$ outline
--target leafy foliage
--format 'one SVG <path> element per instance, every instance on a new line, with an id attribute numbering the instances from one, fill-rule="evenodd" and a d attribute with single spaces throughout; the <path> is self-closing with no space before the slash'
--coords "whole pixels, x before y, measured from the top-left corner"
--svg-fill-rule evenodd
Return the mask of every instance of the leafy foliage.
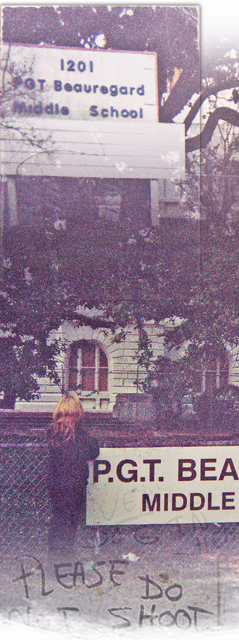
<path id="1" fill-rule="evenodd" d="M 194 397 L 193 406 L 199 418 L 201 424 L 206 427 L 213 427 L 217 430 L 237 427 L 239 412 L 239 391 L 238 387 L 231 385 L 227 385 L 227 386 L 220 388 L 213 393 L 204 393 L 201 395 Z"/>
<path id="2" fill-rule="evenodd" d="M 148 370 L 148 375 L 146 380 L 142 386 L 144 391 L 151 393 L 155 403 L 157 412 L 157 423 L 161 426 L 173 427 L 179 420 L 183 418 L 186 411 L 187 405 L 186 397 L 192 390 L 192 372 L 190 360 L 184 357 L 174 361 L 170 358 L 163 356 L 159 356 L 156 360 L 154 364 L 150 363 Z"/>
<path id="3" fill-rule="evenodd" d="M 44 195 L 35 178 L 31 201 L 22 204 L 22 226 L 7 231 L 4 240 L 4 279 L 1 295 L 3 310 L 1 325 L 1 348 L 5 354 L 5 363 L 1 370 L 1 386 L 11 397 L 30 398 L 39 392 L 36 377 L 48 373 L 59 384 L 56 367 L 59 344 L 54 333 L 65 319 L 77 324 L 93 323 L 113 329 L 116 340 L 123 336 L 127 325 L 134 322 L 139 330 L 138 362 L 145 365 L 149 373 L 147 384 L 157 398 L 164 419 L 183 413 L 183 397 L 193 386 L 193 370 L 198 359 L 220 355 L 225 346 L 238 347 L 238 272 L 238 138 L 233 127 L 239 125 L 238 102 L 238 52 L 222 51 L 215 59 L 204 62 L 201 93 L 199 89 L 199 59 L 197 31 L 197 9 L 192 7 L 118 7 L 77 5 L 56 7 L 4 7 L 3 41 L 33 44 L 53 44 L 58 46 L 98 48 L 99 35 L 106 48 L 140 51 L 156 51 L 159 59 L 158 74 L 160 122 L 171 122 L 186 107 L 185 126 L 187 135 L 188 173 L 183 190 L 185 220 L 164 222 L 158 231 L 145 224 L 144 212 L 136 225 L 128 216 L 116 223 L 98 218 L 93 204 L 96 193 L 94 180 L 81 182 L 80 189 L 83 204 L 79 217 L 76 202 L 71 202 L 71 213 L 67 209 L 63 186 L 44 178 Z M 156 326 L 165 326 L 165 353 L 171 357 L 152 362 L 152 349 L 144 327 L 146 320 L 153 320 Z M 3 87 L 1 107 L 2 126 L 7 126 L 7 106 L 12 90 L 17 90 L 17 69 L 11 69 L 13 84 Z M 29 144 L 47 150 L 48 141 L 34 137 L 34 130 L 18 130 Z M 201 109 L 203 117 L 204 130 L 198 135 L 189 135 L 191 125 Z M 85 307 L 92 309 L 97 308 L 102 315 L 94 320 L 80 310 Z M 175 69 L 180 71 L 179 80 L 172 87 Z M 24 193 L 24 185 L 18 177 L 19 192 Z M 29 227 L 29 213 L 36 223 Z M 205 151 L 199 155 L 198 149 L 204 147 Z"/>

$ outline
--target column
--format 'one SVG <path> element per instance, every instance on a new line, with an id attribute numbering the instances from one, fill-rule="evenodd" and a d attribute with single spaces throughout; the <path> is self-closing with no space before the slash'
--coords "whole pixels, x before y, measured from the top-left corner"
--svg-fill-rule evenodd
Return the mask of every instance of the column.
<path id="1" fill-rule="evenodd" d="M 150 190 L 151 212 L 151 224 L 154 226 L 159 226 L 159 218 L 160 214 L 159 205 L 159 197 L 158 180 L 156 179 L 151 179 L 150 182 Z"/>
<path id="2" fill-rule="evenodd" d="M 11 176 L 7 176 L 7 187 L 8 205 L 9 227 L 11 227 L 17 225 L 18 220 L 17 215 L 17 202 L 16 183 L 15 178 Z"/>

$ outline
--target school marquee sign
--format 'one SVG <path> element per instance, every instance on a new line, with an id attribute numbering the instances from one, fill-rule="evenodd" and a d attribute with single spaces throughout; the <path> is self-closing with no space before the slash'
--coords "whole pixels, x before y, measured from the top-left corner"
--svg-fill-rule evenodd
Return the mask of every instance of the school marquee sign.
<path id="1" fill-rule="evenodd" d="M 12 112 L 14 116 L 32 116 L 95 121 L 127 121 L 158 122 L 157 67 L 157 57 L 155 53 L 91 50 L 76 48 L 72 49 L 50 46 L 14 45 L 3 45 L 3 57 L 7 64 L 8 73 L 5 78 L 13 87 Z"/>
<path id="2" fill-rule="evenodd" d="M 134 448 L 103 448 L 99 457 L 91 465 L 89 483 L 87 489 L 87 525 L 142 524 L 166 524 L 204 522 L 239 522 L 239 446 L 234 446 L 200 447 Z"/>
<path id="3" fill-rule="evenodd" d="M 60 47 L 36 45 L 4 44 L 2 48 L 4 68 L 3 74 L 8 122 L 13 122 L 13 127 L 1 128 L 1 173 L 8 177 L 8 184 L 14 189 L 14 175 L 109 179 L 139 179 L 150 180 L 151 223 L 158 226 L 160 212 L 161 180 L 177 181 L 185 178 L 185 126 L 181 123 L 159 123 L 158 115 L 157 54 L 149 52 L 137 52 L 72 49 Z M 41 144 L 32 146 L 27 143 L 34 130 L 35 140 L 40 140 Z M 13 210 L 9 216 L 15 220 L 15 196 L 8 200 Z M 18 134 L 18 125 L 20 132 L 26 132 L 27 136 Z"/>

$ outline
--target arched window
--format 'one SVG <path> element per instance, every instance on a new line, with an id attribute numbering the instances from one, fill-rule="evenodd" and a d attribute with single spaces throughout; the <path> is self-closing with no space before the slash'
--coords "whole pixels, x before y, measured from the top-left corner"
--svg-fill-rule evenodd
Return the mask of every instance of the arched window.
<path id="1" fill-rule="evenodd" d="M 107 391 L 108 387 L 108 362 L 105 354 L 101 347 L 91 341 L 82 340 L 74 343 L 71 345 L 69 362 L 69 390 L 75 390 L 79 389 L 82 391 L 94 392 L 95 391 Z"/>
<path id="2" fill-rule="evenodd" d="M 206 360 L 206 358 L 202 358 L 198 367 L 195 368 L 195 379 L 197 391 L 200 393 L 206 392 L 211 393 L 224 385 L 228 384 L 229 372 L 229 365 L 227 356 L 225 352 L 217 356 L 212 356 Z"/>

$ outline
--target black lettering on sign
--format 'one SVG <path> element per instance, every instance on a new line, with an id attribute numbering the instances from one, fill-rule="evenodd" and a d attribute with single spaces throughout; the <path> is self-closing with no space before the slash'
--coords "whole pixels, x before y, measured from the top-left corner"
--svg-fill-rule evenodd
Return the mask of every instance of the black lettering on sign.
<path id="1" fill-rule="evenodd" d="M 46 631 L 46 629 L 49 629 L 51 625 L 51 620 L 50 615 L 49 617 L 47 613 L 39 613 L 39 615 L 37 617 L 36 621 L 38 629 L 43 629 L 41 630 Z M 45 622 L 43 621 L 44 619 L 45 621 Z"/>
<path id="2" fill-rule="evenodd" d="M 229 507 L 227 503 L 232 503 L 234 502 L 234 498 L 227 497 L 230 496 L 235 496 L 235 492 L 223 492 L 222 495 L 222 510 L 230 509 L 233 510 L 235 509 L 235 505 Z"/>
<path id="3" fill-rule="evenodd" d="M 227 458 L 224 464 L 220 475 L 219 478 L 220 481 L 224 479 L 224 477 L 229 476 L 231 476 L 235 479 L 233 480 L 237 480 L 239 479 L 233 462 L 231 458 Z M 228 472 L 227 469 L 229 466 L 230 470 Z"/>
<path id="4" fill-rule="evenodd" d="M 133 460 L 129 459 L 124 459 L 126 460 L 123 460 L 117 465 L 116 474 L 119 480 L 125 483 L 133 482 L 131 481 L 137 482 L 137 470 L 128 469 L 128 475 L 126 476 L 122 474 L 122 470 L 124 466 L 129 464 L 130 465 L 134 467 L 137 467 L 137 463 Z"/>
<path id="5" fill-rule="evenodd" d="M 66 64 L 67 64 L 67 68 L 66 70 L 70 72 L 75 72 L 76 70 L 76 65 L 75 61 L 71 60 L 68 60 Z M 87 67 L 86 63 L 82 60 L 78 62 L 77 67 L 77 68 L 81 73 L 85 71 Z M 60 62 L 60 67 L 61 71 L 64 71 L 65 69 L 65 64 L 64 59 L 61 59 Z M 89 61 L 89 71 L 92 73 L 94 69 L 93 65 L 93 61 Z"/>
<path id="6" fill-rule="evenodd" d="M 62 82 L 58 80 L 55 80 L 54 83 L 54 90 L 57 91 L 62 91 Z"/>
<path id="7" fill-rule="evenodd" d="M 44 83 L 47 81 L 44 79 L 38 79 L 38 81 L 40 85 L 40 90 L 43 91 L 44 89 Z"/>
<path id="8" fill-rule="evenodd" d="M 119 115 L 119 111 L 111 106 L 111 117 L 112 117 L 116 116 L 118 119 Z"/>
<path id="9" fill-rule="evenodd" d="M 111 85 L 109 89 L 110 95 L 114 97 L 118 95 L 118 89 L 117 85 Z"/>
<path id="10" fill-rule="evenodd" d="M 195 460 L 191 459 L 179 459 L 178 462 L 178 480 L 181 481 L 191 481 L 195 479 L 196 477 L 196 469 L 195 471 L 196 464 Z"/>
<path id="11" fill-rule="evenodd" d="M 120 619 L 121 620 L 123 620 L 123 623 L 117 625 L 113 625 L 113 628 L 125 628 L 131 626 L 131 623 L 129 619 L 124 616 L 123 616 L 115 612 L 119 612 L 121 611 L 123 612 L 129 610 L 127 611 L 131 611 L 133 609 L 130 607 L 122 607 L 120 608 L 114 608 L 108 609 L 108 612 L 113 616 Z"/>
<path id="12" fill-rule="evenodd" d="M 208 510 L 219 510 L 220 508 L 221 507 L 212 504 L 212 493 L 208 493 Z"/>
<path id="13" fill-rule="evenodd" d="M 85 575 L 83 563 L 79 561 L 78 560 L 75 564 L 74 568 L 73 579 L 73 585 L 76 586 L 77 584 L 77 578 L 80 577 L 81 579 L 82 584 L 85 584 Z"/>
<path id="14" fill-rule="evenodd" d="M 30 595 L 29 594 L 29 587 L 27 578 L 32 576 L 36 577 L 36 572 L 39 572 L 40 574 L 41 596 L 46 596 L 50 595 L 54 590 L 53 589 L 46 591 L 45 572 L 42 563 L 35 557 L 27 554 L 26 558 L 32 559 L 37 563 L 35 567 L 30 571 L 26 571 L 23 562 L 21 564 L 21 573 L 18 577 L 13 579 L 14 583 L 21 580 L 23 581 L 24 589 L 26 598 L 29 599 Z"/>
<path id="15" fill-rule="evenodd" d="M 16 88 L 22 84 L 22 82 L 23 82 L 21 77 L 19 76 L 17 76 L 13 78 L 13 84 L 14 88 Z"/>
<path id="16" fill-rule="evenodd" d="M 90 115 L 94 117 L 99 115 L 98 108 L 97 110 L 97 105 L 92 105 L 90 108 Z"/>
<path id="17" fill-rule="evenodd" d="M 169 600 L 173 602 L 179 601 L 182 598 L 183 592 L 182 586 L 176 583 L 170 586 L 165 590 L 165 594 L 168 599 Z"/>
<path id="18" fill-rule="evenodd" d="M 66 83 L 64 86 L 64 88 L 67 92 L 71 92 L 73 89 L 72 85 L 70 83 Z"/>
<path id="19" fill-rule="evenodd" d="M 200 613 L 208 615 L 213 615 L 213 612 L 211 612 L 202 608 L 190 605 L 189 604 L 187 608 L 191 611 L 193 611 L 194 615 L 193 619 L 194 625 L 197 629 L 198 623 L 198 614 Z"/>
<path id="20" fill-rule="evenodd" d="M 80 72 L 84 72 L 86 68 L 86 65 L 84 61 L 80 61 L 78 64 L 78 69 Z"/>
<path id="21" fill-rule="evenodd" d="M 203 508 L 205 504 L 205 498 L 203 494 L 199 493 L 190 493 L 190 510 L 193 511 L 199 510 Z M 198 500 L 199 498 L 199 502 Z M 196 501 L 196 505 L 195 503 Z"/>
<path id="22" fill-rule="evenodd" d="M 30 90 L 33 90 L 34 89 L 36 85 L 34 80 L 31 78 L 29 78 L 24 81 L 24 83 L 25 87 Z"/>
<path id="23" fill-rule="evenodd" d="M 115 561 L 110 561 L 111 566 L 110 573 L 110 581 L 116 586 L 121 586 L 122 583 L 118 583 L 114 578 L 115 575 L 125 575 L 124 571 L 122 571 L 115 569 L 115 565 L 117 565 L 117 564 L 126 566 L 130 563 L 126 560 L 113 560 Z"/>
<path id="24" fill-rule="evenodd" d="M 42 115 L 43 111 L 43 103 L 41 102 L 33 106 L 33 112 L 38 115 Z"/>
<path id="25" fill-rule="evenodd" d="M 145 577 L 141 576 L 138 576 L 141 581 L 145 582 L 145 587 L 146 595 L 140 597 L 143 599 L 155 599 L 162 598 L 163 596 L 163 592 L 162 587 L 155 582 L 155 581 L 150 578 L 148 574 L 147 573 Z M 156 593 L 150 594 L 150 586 L 157 590 Z"/>
<path id="26" fill-rule="evenodd" d="M 101 573 L 97 570 L 96 566 L 102 566 L 106 564 L 106 562 L 104 561 L 99 561 L 94 563 L 92 567 L 92 571 L 93 571 L 96 573 L 99 578 L 99 579 L 94 582 L 95 583 L 87 584 L 85 582 L 85 586 L 88 588 L 100 587 L 103 582 L 103 577 Z"/>
<path id="27" fill-rule="evenodd" d="M 57 581 L 63 588 L 68 589 L 72 589 L 73 585 L 73 581 L 71 579 L 71 584 L 68 584 L 64 582 L 63 581 L 64 578 L 67 578 L 67 576 L 73 576 L 73 574 L 68 572 L 69 571 L 61 573 L 60 570 L 63 568 L 70 567 L 72 566 L 71 563 L 61 563 L 59 564 L 54 564 L 55 572 Z"/>
<path id="28" fill-rule="evenodd" d="M 108 92 L 108 88 L 104 85 L 103 84 L 100 88 L 100 92 L 103 94 L 107 94 Z"/>
<path id="29" fill-rule="evenodd" d="M 185 495 L 180 493 L 173 493 L 172 496 L 172 511 L 179 511 L 184 510 L 187 504 L 187 499 Z M 182 502 L 181 503 L 177 501 L 178 497 L 181 502 L 182 499 Z"/>
<path id="30" fill-rule="evenodd" d="M 154 511 L 155 505 L 156 507 L 156 511 L 160 511 L 160 494 L 155 494 L 153 498 L 152 502 L 150 502 L 150 498 L 148 494 L 143 494 L 142 497 L 142 510 L 143 512 L 147 511 L 147 507 L 150 512 Z"/>
<path id="31" fill-rule="evenodd" d="M 109 473 L 111 469 L 111 465 L 109 461 L 105 460 L 94 460 L 93 465 L 93 482 L 96 483 L 98 482 L 98 479 L 100 475 L 104 475 Z M 98 115 L 98 111 L 96 114 L 90 114 L 93 115 Z M 102 469 L 100 468 L 103 464 L 104 465 Z M 91 107 L 92 110 L 95 107 Z"/>
<path id="32" fill-rule="evenodd" d="M 33 571 L 29 571 L 27 572 L 26 573 L 25 568 L 23 563 L 21 563 L 21 575 L 13 579 L 13 583 L 19 581 L 19 580 L 23 580 L 23 583 L 25 592 L 25 596 L 28 600 L 29 598 L 29 591 L 27 579 L 28 578 L 33 575 L 34 575 Z"/>
<path id="33" fill-rule="evenodd" d="M 215 459 L 202 459 L 201 462 L 201 481 L 205 481 L 209 480 L 212 481 L 216 481 L 218 477 L 214 476 L 210 476 L 206 475 L 206 472 L 209 471 L 215 471 L 217 467 L 213 466 L 207 466 L 207 463 L 215 463 L 218 461 Z"/>
<path id="34" fill-rule="evenodd" d="M 149 464 L 149 480 L 150 482 L 154 482 L 155 478 L 155 465 L 157 464 L 161 464 L 161 460 L 159 459 L 144 459 L 143 462 L 145 464 Z M 163 481 L 163 477 L 159 477 L 158 479 L 159 481 Z M 136 113 L 136 118 L 137 116 L 137 111 Z"/>
<path id="35" fill-rule="evenodd" d="M 145 93 L 144 89 L 144 85 L 141 85 L 141 86 L 137 88 L 137 92 L 139 96 L 140 94 L 142 97 Z"/>
<path id="36" fill-rule="evenodd" d="M 190 628 L 191 626 L 191 618 L 187 611 L 186 611 L 183 609 L 178 609 L 175 615 L 175 623 L 177 627 L 181 629 Z M 182 623 L 180 623 L 180 616 L 182 619 Z M 185 620 L 186 622 L 186 628 L 185 625 Z"/>
<path id="37" fill-rule="evenodd" d="M 8 623 L 11 624 L 13 614 L 16 613 L 21 619 L 26 628 L 31 626 L 31 619 L 30 617 L 31 607 L 27 607 L 26 613 L 26 617 L 25 619 L 23 615 L 19 609 L 14 608 L 9 610 L 8 615 Z"/>
<path id="38" fill-rule="evenodd" d="M 75 72 L 75 62 L 71 60 L 67 61 L 67 66 L 68 64 L 67 71 L 74 72 Z"/>
<path id="39" fill-rule="evenodd" d="M 159 615 L 158 619 L 159 625 L 166 627 L 170 627 L 174 625 L 175 623 L 175 617 L 173 613 L 169 610 L 166 610 Z M 166 622 L 164 624 L 163 620 L 165 620 L 166 618 Z"/>
<path id="40" fill-rule="evenodd" d="M 144 620 L 148 620 L 150 621 L 150 625 L 153 626 L 154 622 L 154 620 L 158 618 L 158 616 L 159 615 L 155 614 L 156 605 L 155 604 L 151 606 L 151 610 L 149 614 L 146 614 L 144 609 L 144 605 L 142 603 L 140 606 L 139 621 L 139 625 L 140 627 L 143 626 L 143 622 Z"/>

